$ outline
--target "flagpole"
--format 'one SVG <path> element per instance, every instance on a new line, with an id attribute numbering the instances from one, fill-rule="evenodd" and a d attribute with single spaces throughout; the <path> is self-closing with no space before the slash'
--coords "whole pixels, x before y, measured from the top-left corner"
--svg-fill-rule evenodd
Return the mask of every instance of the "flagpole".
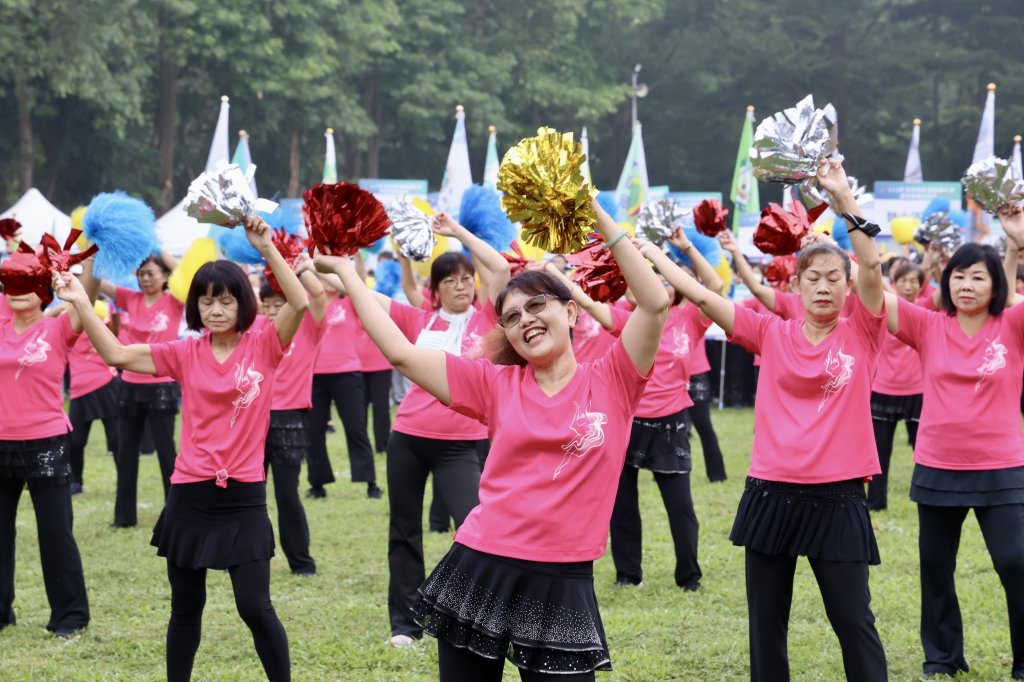
<path id="1" fill-rule="evenodd" d="M 1011 155 L 1011 164 L 1014 171 L 1014 176 L 1018 179 L 1024 178 L 1024 160 L 1022 160 L 1022 153 L 1021 148 L 1022 136 L 1019 134 L 1014 136 L 1014 146 Z"/>
<path id="2" fill-rule="evenodd" d="M 923 173 L 919 151 L 921 118 L 915 118 L 913 121 L 913 128 L 911 140 L 905 165 L 904 178 L 904 182 L 923 182 Z"/>

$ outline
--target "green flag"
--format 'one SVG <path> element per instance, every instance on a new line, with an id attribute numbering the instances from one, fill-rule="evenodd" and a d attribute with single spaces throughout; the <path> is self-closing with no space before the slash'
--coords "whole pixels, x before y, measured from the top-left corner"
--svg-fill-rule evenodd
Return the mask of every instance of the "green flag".
<path id="1" fill-rule="evenodd" d="M 749 156 L 754 130 L 754 107 L 749 106 L 745 117 L 742 130 L 730 194 L 730 199 L 733 203 L 733 232 L 738 231 L 741 213 L 760 213 L 759 191 L 757 181 L 754 176 Z"/>

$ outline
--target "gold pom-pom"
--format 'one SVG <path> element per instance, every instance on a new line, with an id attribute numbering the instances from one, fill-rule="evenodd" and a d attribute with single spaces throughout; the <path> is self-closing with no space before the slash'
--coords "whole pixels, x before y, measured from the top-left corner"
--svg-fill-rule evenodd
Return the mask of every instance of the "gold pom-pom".
<path id="1" fill-rule="evenodd" d="M 573 253 L 584 247 L 598 217 L 591 204 L 597 193 L 583 175 L 581 169 L 586 158 L 580 145 L 573 142 L 573 133 L 561 133 L 549 128 L 540 128 L 536 137 L 524 139 L 506 153 L 499 170 L 497 188 L 504 193 L 502 205 L 511 220 L 522 224 L 521 237 L 525 242 L 551 253 Z"/>

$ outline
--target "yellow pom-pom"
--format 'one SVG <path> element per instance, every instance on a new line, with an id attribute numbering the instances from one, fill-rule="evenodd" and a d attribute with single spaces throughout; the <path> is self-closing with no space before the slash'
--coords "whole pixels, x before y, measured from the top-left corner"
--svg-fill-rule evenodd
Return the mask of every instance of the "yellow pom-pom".
<path id="1" fill-rule="evenodd" d="M 714 268 L 716 272 L 722 280 L 723 284 L 722 292 L 728 293 L 732 284 L 733 272 L 730 263 L 726 258 L 722 257 L 719 261 L 718 265 Z"/>
<path id="2" fill-rule="evenodd" d="M 547 256 L 547 253 L 542 249 L 531 244 L 526 243 L 520 239 L 520 248 L 523 254 L 523 257 L 535 262 L 543 262 Z"/>
<path id="3" fill-rule="evenodd" d="M 422 212 L 429 217 L 433 216 L 435 212 L 434 208 L 423 198 L 414 198 L 412 201 L 413 205 Z"/>
<path id="4" fill-rule="evenodd" d="M 831 219 L 823 220 L 814 225 L 813 230 L 816 233 L 828 235 L 832 235 L 832 229 L 834 221 L 834 218 Z"/>
<path id="5" fill-rule="evenodd" d="M 623 229 L 631 237 L 635 237 L 635 223 L 625 222 L 618 223 L 619 227 Z"/>
<path id="6" fill-rule="evenodd" d="M 908 244 L 912 242 L 916 231 L 920 224 L 919 218 L 908 216 L 902 216 L 893 219 L 890 224 L 892 235 L 895 242 L 899 244 Z"/>
<path id="7" fill-rule="evenodd" d="M 171 274 L 168 279 L 168 288 L 171 294 L 182 303 L 186 301 L 193 278 L 200 267 L 206 263 L 217 259 L 217 245 L 214 239 L 208 238 L 201 238 L 194 241 L 185 253 L 178 266 Z"/>
<path id="8" fill-rule="evenodd" d="M 97 299 L 94 303 L 94 309 L 97 315 L 104 323 L 108 323 L 110 319 L 110 312 L 109 305 L 104 299 Z"/>
<path id="9" fill-rule="evenodd" d="M 73 229 L 82 229 L 84 217 L 87 209 L 85 206 L 79 206 L 72 211 L 70 215 L 71 225 Z"/>
<path id="10" fill-rule="evenodd" d="M 430 271 L 431 265 L 436 258 L 449 250 L 450 246 L 449 239 L 445 236 L 435 234 L 436 242 L 429 261 L 412 261 L 411 264 L 415 273 L 422 277 L 427 278 L 430 276 Z"/>
<path id="11" fill-rule="evenodd" d="M 574 253 L 585 245 L 597 218 L 592 202 L 597 192 L 583 176 L 581 168 L 585 160 L 581 145 L 574 143 L 572 133 L 561 133 L 549 128 L 540 128 L 536 137 L 524 139 L 506 153 L 499 169 L 497 189 L 503 192 L 502 204 L 510 220 L 522 223 L 522 241 L 552 253 Z"/>

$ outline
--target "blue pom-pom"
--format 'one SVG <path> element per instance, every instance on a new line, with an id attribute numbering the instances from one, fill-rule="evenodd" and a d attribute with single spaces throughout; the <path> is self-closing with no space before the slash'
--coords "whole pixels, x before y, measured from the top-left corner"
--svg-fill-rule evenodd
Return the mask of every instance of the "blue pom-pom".
<path id="1" fill-rule="evenodd" d="M 848 251 L 853 251 L 852 243 L 850 239 L 847 225 L 845 219 L 837 216 L 832 224 L 831 233 L 831 237 L 841 249 Z"/>
<path id="2" fill-rule="evenodd" d="M 244 228 L 239 227 L 226 230 L 217 237 L 218 243 L 226 258 L 240 264 L 263 264 L 264 260 L 260 252 L 249 243 Z"/>
<path id="3" fill-rule="evenodd" d="M 374 255 L 379 254 L 382 250 L 390 237 L 385 236 L 375 242 L 369 246 L 359 249 L 362 253 Z"/>
<path id="4" fill-rule="evenodd" d="M 461 199 L 459 221 L 467 230 L 490 245 L 494 249 L 500 252 L 508 250 L 512 241 L 516 238 L 515 226 L 508 218 L 501 206 L 501 196 L 496 190 L 478 185 L 473 185 L 466 189 Z"/>
<path id="5" fill-rule="evenodd" d="M 959 226 L 962 230 L 970 230 L 972 223 L 971 217 L 968 212 L 961 210 L 949 211 L 949 218 Z"/>
<path id="6" fill-rule="evenodd" d="M 600 206 L 614 219 L 619 210 L 615 198 L 615 193 L 612 191 L 601 191 L 597 196 L 597 200 Z"/>
<path id="7" fill-rule="evenodd" d="M 300 211 L 295 211 L 294 207 L 281 204 L 271 213 L 258 213 L 268 224 L 273 229 L 283 229 L 286 234 L 293 235 L 298 234 L 303 226 L 303 218 Z"/>
<path id="8" fill-rule="evenodd" d="M 94 273 L 97 278 L 112 280 L 132 274 L 157 246 L 156 233 L 156 220 L 153 210 L 141 200 L 132 197 L 121 191 L 102 193 L 94 197 L 90 203 L 83 218 L 83 231 L 87 239 L 99 246 L 94 265 Z"/>
<path id="9" fill-rule="evenodd" d="M 378 260 L 375 272 L 375 291 L 389 297 L 393 297 L 400 287 L 401 279 L 401 270 L 398 261 L 393 259 Z"/>
<path id="10" fill-rule="evenodd" d="M 937 212 L 950 212 L 950 204 L 949 199 L 939 196 L 935 196 L 921 213 L 921 219 L 924 220 L 930 215 Z"/>
<path id="11" fill-rule="evenodd" d="M 712 267 L 717 267 L 721 259 L 721 249 L 717 238 L 707 236 L 700 233 L 693 227 L 688 226 L 683 228 L 685 235 Z M 694 267 L 691 259 L 673 245 L 667 242 L 670 256 L 676 261 L 690 267 Z"/>

